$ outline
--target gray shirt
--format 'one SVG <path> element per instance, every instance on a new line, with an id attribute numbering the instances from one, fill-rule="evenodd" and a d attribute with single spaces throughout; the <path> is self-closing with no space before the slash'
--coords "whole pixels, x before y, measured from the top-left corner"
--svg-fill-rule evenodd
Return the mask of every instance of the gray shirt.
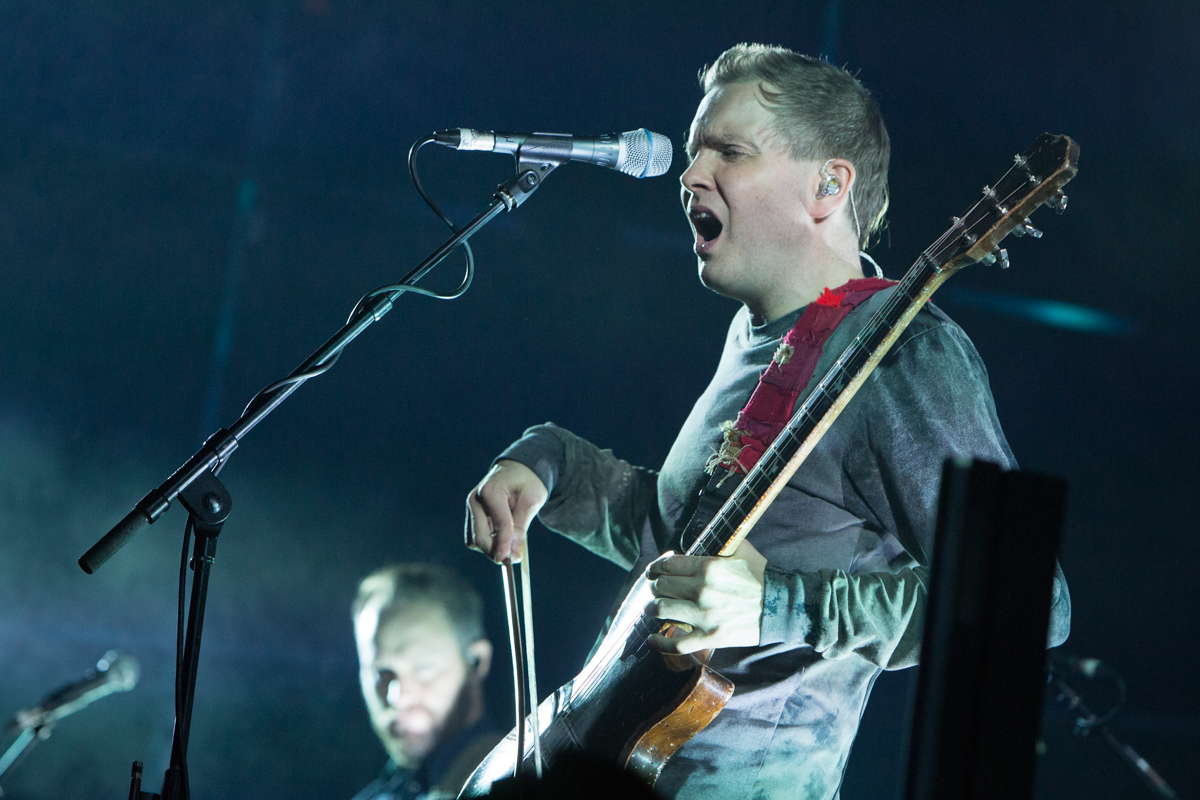
<path id="1" fill-rule="evenodd" d="M 768 560 L 760 647 L 719 649 L 709 663 L 735 683 L 735 696 L 710 726 L 687 743 L 668 763 L 655 787 L 667 797 L 835 798 L 866 699 L 880 670 L 913 666 L 918 652 L 943 459 L 957 455 L 989 460 L 1011 469 L 1016 465 L 998 422 L 984 365 L 965 333 L 936 307 L 923 309 L 747 537 Z M 705 481 L 704 464 L 721 442 L 720 422 L 734 419 L 801 310 L 756 328 L 744 307 L 733 318 L 717 371 L 692 410 L 659 472 L 634 466 L 550 423 L 530 429 L 502 455 L 528 465 L 545 483 L 551 494 L 539 517 L 545 525 L 631 571 L 631 582 L 658 554 L 677 545 L 690 503 Z M 849 315 L 827 343 L 814 375 L 819 378 L 891 290 L 880 292 Z M 1050 645 L 1060 644 L 1068 635 L 1070 603 L 1061 571 L 1055 579 Z"/>

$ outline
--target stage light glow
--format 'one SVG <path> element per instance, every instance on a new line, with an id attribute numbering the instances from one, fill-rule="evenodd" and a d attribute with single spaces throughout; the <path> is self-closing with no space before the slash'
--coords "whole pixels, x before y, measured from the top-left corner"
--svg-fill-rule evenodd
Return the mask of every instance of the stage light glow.
<path id="1" fill-rule="evenodd" d="M 980 308 L 1001 314 L 1030 320 L 1051 327 L 1099 335 L 1126 336 L 1135 334 L 1140 327 L 1137 322 L 1112 313 L 1084 306 L 1045 299 L 1016 297 L 969 289 L 951 287 L 940 290 L 935 299 Z"/>

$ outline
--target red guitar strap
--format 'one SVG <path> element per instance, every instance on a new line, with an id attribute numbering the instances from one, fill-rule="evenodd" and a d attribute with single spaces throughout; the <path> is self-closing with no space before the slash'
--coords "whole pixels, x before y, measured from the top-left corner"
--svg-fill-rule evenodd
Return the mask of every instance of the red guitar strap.
<path id="1" fill-rule="evenodd" d="M 893 286 L 895 282 L 877 278 L 854 279 L 834 290 L 826 289 L 820 297 L 806 308 L 790 331 L 783 337 L 772 362 L 760 377 L 759 383 L 736 420 L 723 423 L 724 442 L 705 466 L 711 476 L 697 498 L 694 510 L 675 544 L 680 551 L 700 555 L 716 553 L 692 552 L 700 535 L 735 490 L 742 476 L 752 468 L 790 420 L 798 397 L 811 380 L 828 338 L 851 311 L 878 291 Z"/>
<path id="2" fill-rule="evenodd" d="M 878 291 L 893 285 L 894 281 L 876 278 L 854 279 L 833 290 L 827 288 L 815 302 L 809 304 L 790 331 L 783 337 L 772 362 L 763 373 L 747 404 L 738 415 L 736 421 L 723 423 L 724 440 L 720 448 L 705 467 L 710 474 L 718 467 L 743 474 L 750 470 L 790 420 L 798 397 L 811 380 L 827 339 L 851 311 Z"/>

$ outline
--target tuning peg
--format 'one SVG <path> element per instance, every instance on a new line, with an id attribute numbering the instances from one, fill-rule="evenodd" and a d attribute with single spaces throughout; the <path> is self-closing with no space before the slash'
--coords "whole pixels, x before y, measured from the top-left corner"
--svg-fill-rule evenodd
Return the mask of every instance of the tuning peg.
<path id="1" fill-rule="evenodd" d="M 1061 214 L 1066 210 L 1068 198 L 1062 190 L 1058 190 L 1054 196 L 1046 200 L 1044 204 L 1055 211 L 1056 213 Z"/>
<path id="2" fill-rule="evenodd" d="M 1005 269 L 1009 268 L 1010 264 L 1006 249 L 998 248 L 981 258 L 980 262 L 987 266 L 990 266 L 998 263 L 1001 269 Z"/>
<path id="3" fill-rule="evenodd" d="M 1017 237 L 1021 237 L 1028 234 L 1036 238 L 1041 238 L 1043 234 L 1040 230 L 1035 227 L 1026 219 L 1022 224 L 1013 229 L 1012 234 Z"/>

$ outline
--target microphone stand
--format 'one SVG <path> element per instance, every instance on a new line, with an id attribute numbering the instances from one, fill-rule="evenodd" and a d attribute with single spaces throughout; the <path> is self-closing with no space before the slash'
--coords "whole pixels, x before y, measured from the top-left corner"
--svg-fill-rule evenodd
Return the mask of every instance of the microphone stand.
<path id="1" fill-rule="evenodd" d="M 1098 716 L 1090 709 L 1076 690 L 1069 685 L 1059 670 L 1052 667 L 1050 673 L 1050 681 L 1059 693 L 1059 701 L 1064 703 L 1071 711 L 1079 715 L 1076 721 L 1076 733 L 1085 734 L 1096 732 L 1121 760 L 1134 770 L 1150 790 L 1158 797 L 1168 800 L 1176 800 L 1177 794 L 1147 761 L 1129 745 L 1119 740 L 1112 732 L 1108 721 Z"/>
<path id="2" fill-rule="evenodd" d="M 49 722 L 23 728 L 20 734 L 9 747 L 0 758 L 0 777 L 22 760 L 37 742 L 48 738 L 53 730 L 54 722 Z M 5 795 L 0 789 L 0 799 Z"/>
<path id="3" fill-rule="evenodd" d="M 127 515 L 78 560 L 82 569 L 90 575 L 118 551 L 140 530 L 160 518 L 177 497 L 189 512 L 188 530 L 195 529 L 196 537 L 191 565 L 193 577 L 183 656 L 176 678 L 176 714 L 170 763 L 159 795 L 141 791 L 142 762 L 134 762 L 129 800 L 188 800 L 190 796 L 186 757 L 209 575 L 215 556 L 216 540 L 232 506 L 232 496 L 216 477 L 244 436 L 309 379 L 328 370 L 351 341 L 390 311 L 395 300 L 498 214 L 518 207 L 541 186 L 544 177 L 567 160 L 536 153 L 528 155 L 517 151 L 517 175 L 498 187 L 489 205 L 398 282 L 368 294 L 358 303 L 346 324 L 283 380 L 270 385 L 255 397 L 237 421 L 211 435 L 198 451 L 158 487 L 146 494 Z"/>

